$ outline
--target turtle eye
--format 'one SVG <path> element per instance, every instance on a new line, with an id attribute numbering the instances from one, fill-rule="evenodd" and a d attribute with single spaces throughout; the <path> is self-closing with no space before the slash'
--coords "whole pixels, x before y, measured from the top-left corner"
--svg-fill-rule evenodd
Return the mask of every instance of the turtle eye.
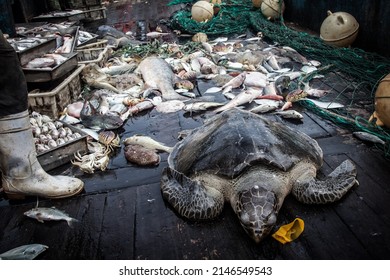
<path id="1" fill-rule="evenodd" d="M 255 226 L 255 222 L 249 222 L 249 224 L 252 228 L 253 227 Z"/>

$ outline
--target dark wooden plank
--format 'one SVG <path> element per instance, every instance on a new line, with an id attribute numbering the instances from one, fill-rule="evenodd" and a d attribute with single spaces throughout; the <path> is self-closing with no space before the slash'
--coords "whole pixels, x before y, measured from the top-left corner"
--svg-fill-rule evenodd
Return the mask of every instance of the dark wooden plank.
<path id="1" fill-rule="evenodd" d="M 135 202 L 136 192 L 135 188 L 128 188 L 108 193 L 106 200 L 102 223 L 102 229 L 100 234 L 98 259 L 134 259 L 134 253 L 135 215 Z"/>
<path id="2" fill-rule="evenodd" d="M 285 124 L 291 128 L 307 134 L 308 135 L 313 138 L 323 138 L 329 136 L 329 133 L 315 122 L 306 114 L 302 108 L 293 108 L 302 113 L 304 117 L 304 119 L 302 120 L 284 119 L 283 118 L 278 116 L 278 117 L 277 121 Z"/>
<path id="3" fill-rule="evenodd" d="M 0 248 L 0 252 L 4 252 L 19 246 L 29 244 L 33 242 L 31 236 L 34 232 L 35 228 L 34 221 L 24 216 L 24 212 L 32 208 L 32 206 L 27 204 L 22 205 L 3 207 L 1 209 L 1 223 Z"/>
<path id="4" fill-rule="evenodd" d="M 390 194 L 390 173 L 389 171 L 390 163 L 389 159 L 386 159 L 382 151 L 374 147 L 368 149 L 366 148 L 359 149 L 359 153 L 354 153 L 349 155 L 353 161 L 357 163 L 367 176 L 368 177 L 383 189 L 386 193 Z M 363 144 L 358 147 L 365 146 L 367 145 Z"/>
<path id="5" fill-rule="evenodd" d="M 282 224 L 290 222 L 296 217 L 300 217 L 305 223 L 305 228 L 303 233 L 297 240 L 293 242 L 294 247 L 302 251 L 299 255 L 290 251 L 284 250 L 282 251 L 287 259 L 298 259 L 302 258 L 307 259 L 364 259 L 370 256 L 364 247 L 360 243 L 351 230 L 337 214 L 334 210 L 335 204 L 325 205 L 305 205 L 299 202 L 292 197 L 288 197 L 285 202 L 281 211 L 281 215 L 286 215 L 290 218 Z M 281 225 L 278 220 L 278 225 Z"/>
<path id="6" fill-rule="evenodd" d="M 360 241 L 370 254 L 370 257 L 376 259 L 387 259 L 390 255 L 390 234 L 388 230 L 390 226 L 389 221 L 390 207 L 388 203 L 390 198 L 388 193 L 384 192 L 380 187 L 367 177 L 362 169 L 358 168 L 358 177 L 361 184 L 352 190 L 351 194 L 344 200 L 340 203 L 336 205 L 335 209 L 340 216 L 351 229 L 353 233 Z M 327 159 L 333 168 L 335 167 L 346 158 L 343 156 L 334 156 Z"/>
<path id="7" fill-rule="evenodd" d="M 85 188 L 88 193 L 98 192 L 126 188 L 132 186 L 142 185 L 155 183 L 160 181 L 162 170 L 166 165 L 166 162 L 162 162 L 156 167 L 134 167 L 122 168 L 104 172 L 98 173 L 92 176 L 88 175 L 81 176 L 80 179 L 84 179 L 85 183 Z"/>
<path id="8" fill-rule="evenodd" d="M 178 232 L 180 228 L 174 213 L 166 210 L 165 204 L 161 198 L 161 194 L 159 184 L 153 184 L 140 187 L 137 188 L 136 205 L 135 248 L 134 259 L 180 259 L 179 251 L 177 253 L 177 247 L 180 246 L 179 241 L 179 236 Z"/>
<path id="9" fill-rule="evenodd" d="M 373 156 L 375 153 L 371 151 L 364 151 L 366 152 L 359 151 L 359 152 L 348 154 L 348 157 L 354 162 L 357 167 L 357 178 L 359 182 L 359 185 L 351 190 L 358 196 L 359 200 L 365 203 L 370 210 L 374 212 L 374 215 L 379 217 L 382 221 L 384 223 L 390 227 L 390 205 L 388 202 L 390 199 L 389 185 L 388 184 L 390 175 L 385 169 L 389 167 L 389 162 L 383 158 Z M 341 156 L 332 156 L 326 157 L 326 161 L 333 167 L 341 163 L 342 159 L 346 159 L 346 156 L 339 155 Z M 331 168 L 328 168 L 326 172 L 331 172 Z"/>
<path id="10" fill-rule="evenodd" d="M 319 144 L 323 151 L 324 156 L 329 155 L 333 155 L 347 153 L 353 154 L 363 149 L 359 147 L 358 147 L 352 139 L 352 135 L 347 135 L 343 136 L 337 135 L 339 136 L 325 138 L 317 139 L 318 144 Z"/>
<path id="11" fill-rule="evenodd" d="M 35 236 L 43 241 L 46 240 L 50 249 L 45 255 L 45 259 L 98 259 L 99 243 L 106 197 L 107 193 L 102 194 L 93 194 L 86 196 L 79 196 L 69 200 L 63 200 L 56 202 L 55 206 L 60 209 L 64 210 L 79 221 L 74 228 L 69 228 L 64 224 L 59 224 L 48 226 L 41 226 L 38 232 Z"/>

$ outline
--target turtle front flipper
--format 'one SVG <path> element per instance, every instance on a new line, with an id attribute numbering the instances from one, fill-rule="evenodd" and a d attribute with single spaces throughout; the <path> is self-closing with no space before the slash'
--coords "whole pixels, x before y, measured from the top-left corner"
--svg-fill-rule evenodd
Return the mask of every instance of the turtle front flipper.
<path id="1" fill-rule="evenodd" d="M 313 171 L 309 169 L 296 180 L 293 184 L 292 193 L 299 201 L 308 204 L 323 204 L 333 202 L 338 200 L 346 194 L 354 185 L 358 183 L 356 179 L 356 166 L 349 160 L 345 160 L 331 173 L 323 180 L 317 180 Z"/>
<path id="2" fill-rule="evenodd" d="M 195 180 L 192 180 L 183 174 L 168 167 L 164 169 L 162 174 L 161 185 L 162 194 L 165 200 L 169 202 L 178 213 L 182 216 L 192 220 L 201 220 L 214 218 L 219 215 L 222 211 L 224 203 L 224 198 L 222 193 L 213 188 L 205 186 L 200 182 Z"/>

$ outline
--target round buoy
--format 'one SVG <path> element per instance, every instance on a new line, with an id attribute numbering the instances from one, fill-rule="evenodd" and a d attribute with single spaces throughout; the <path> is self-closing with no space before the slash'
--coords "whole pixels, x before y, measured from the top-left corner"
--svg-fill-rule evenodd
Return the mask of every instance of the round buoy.
<path id="1" fill-rule="evenodd" d="M 283 0 L 263 0 L 261 4 L 261 11 L 264 16 L 268 19 L 275 19 L 279 18 L 282 13 L 283 13 L 285 9 L 285 5 Z"/>
<path id="2" fill-rule="evenodd" d="M 340 47 L 347 47 L 351 45 L 355 40 L 358 33 L 359 25 L 355 18 L 351 14 L 344 12 L 339 12 L 333 13 L 330 11 L 328 11 L 328 16 L 323 22 L 320 29 L 320 36 L 323 41 L 328 44 L 333 46 Z"/>
<path id="3" fill-rule="evenodd" d="M 378 118 L 383 124 L 385 126 L 390 129 L 390 74 L 389 74 L 381 80 L 375 94 L 375 111 Z"/>
<path id="4" fill-rule="evenodd" d="M 257 8 L 260 8 L 263 1 L 264 0 L 252 0 L 253 6 Z"/>
<path id="5" fill-rule="evenodd" d="M 191 11 L 192 19 L 193 19 L 198 22 L 204 22 L 212 19 L 214 14 L 213 5 L 213 4 L 206 1 L 197 1 L 192 7 Z"/>

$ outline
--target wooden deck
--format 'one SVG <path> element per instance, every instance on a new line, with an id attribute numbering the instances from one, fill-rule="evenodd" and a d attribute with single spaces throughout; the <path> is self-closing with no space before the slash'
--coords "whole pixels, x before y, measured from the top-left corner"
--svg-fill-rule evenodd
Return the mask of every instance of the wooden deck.
<path id="1" fill-rule="evenodd" d="M 363 143 L 352 137 L 351 132 L 338 127 L 303 108 L 294 107 L 304 114 L 304 122 L 287 121 L 275 116 L 269 116 L 315 138 L 323 150 L 325 161 L 319 176 L 326 175 L 347 157 L 357 164 L 359 186 L 355 187 L 339 202 L 328 205 L 303 205 L 290 196 L 286 199 L 278 216 L 277 227 L 300 217 L 305 223 L 305 229 L 302 235 L 292 243 L 282 245 L 269 236 L 257 246 L 245 233 L 228 204 L 219 217 L 209 222 L 190 222 L 178 216 L 163 200 L 160 191 L 160 179 L 162 170 L 166 165 L 167 154 L 162 154 L 162 162 L 155 168 L 140 168 L 126 162 L 122 147 L 111 160 L 107 171 L 86 175 L 69 164 L 51 172 L 53 174 L 65 174 L 78 177 L 85 182 L 85 192 L 73 198 L 58 200 L 39 200 L 39 207 L 57 207 L 80 221 L 73 229 L 64 222 L 52 222 L 40 223 L 23 215 L 25 211 L 35 207 L 36 199 L 14 202 L 0 196 L 0 253 L 27 243 L 41 243 L 50 247 L 38 259 L 56 260 L 77 259 L 112 259 L 117 260 L 144 259 L 155 260 L 159 259 L 182 260 L 214 259 L 219 260 L 272 259 L 390 259 L 390 163 L 379 149 L 372 145 Z M 176 142 L 179 131 L 199 126 L 202 122 L 202 115 L 192 116 L 181 113 L 161 114 L 153 110 L 128 120 L 120 132 L 122 140 L 136 133 L 150 136 L 172 147 Z M 328 85 L 336 88 L 333 80 L 329 80 Z"/>

